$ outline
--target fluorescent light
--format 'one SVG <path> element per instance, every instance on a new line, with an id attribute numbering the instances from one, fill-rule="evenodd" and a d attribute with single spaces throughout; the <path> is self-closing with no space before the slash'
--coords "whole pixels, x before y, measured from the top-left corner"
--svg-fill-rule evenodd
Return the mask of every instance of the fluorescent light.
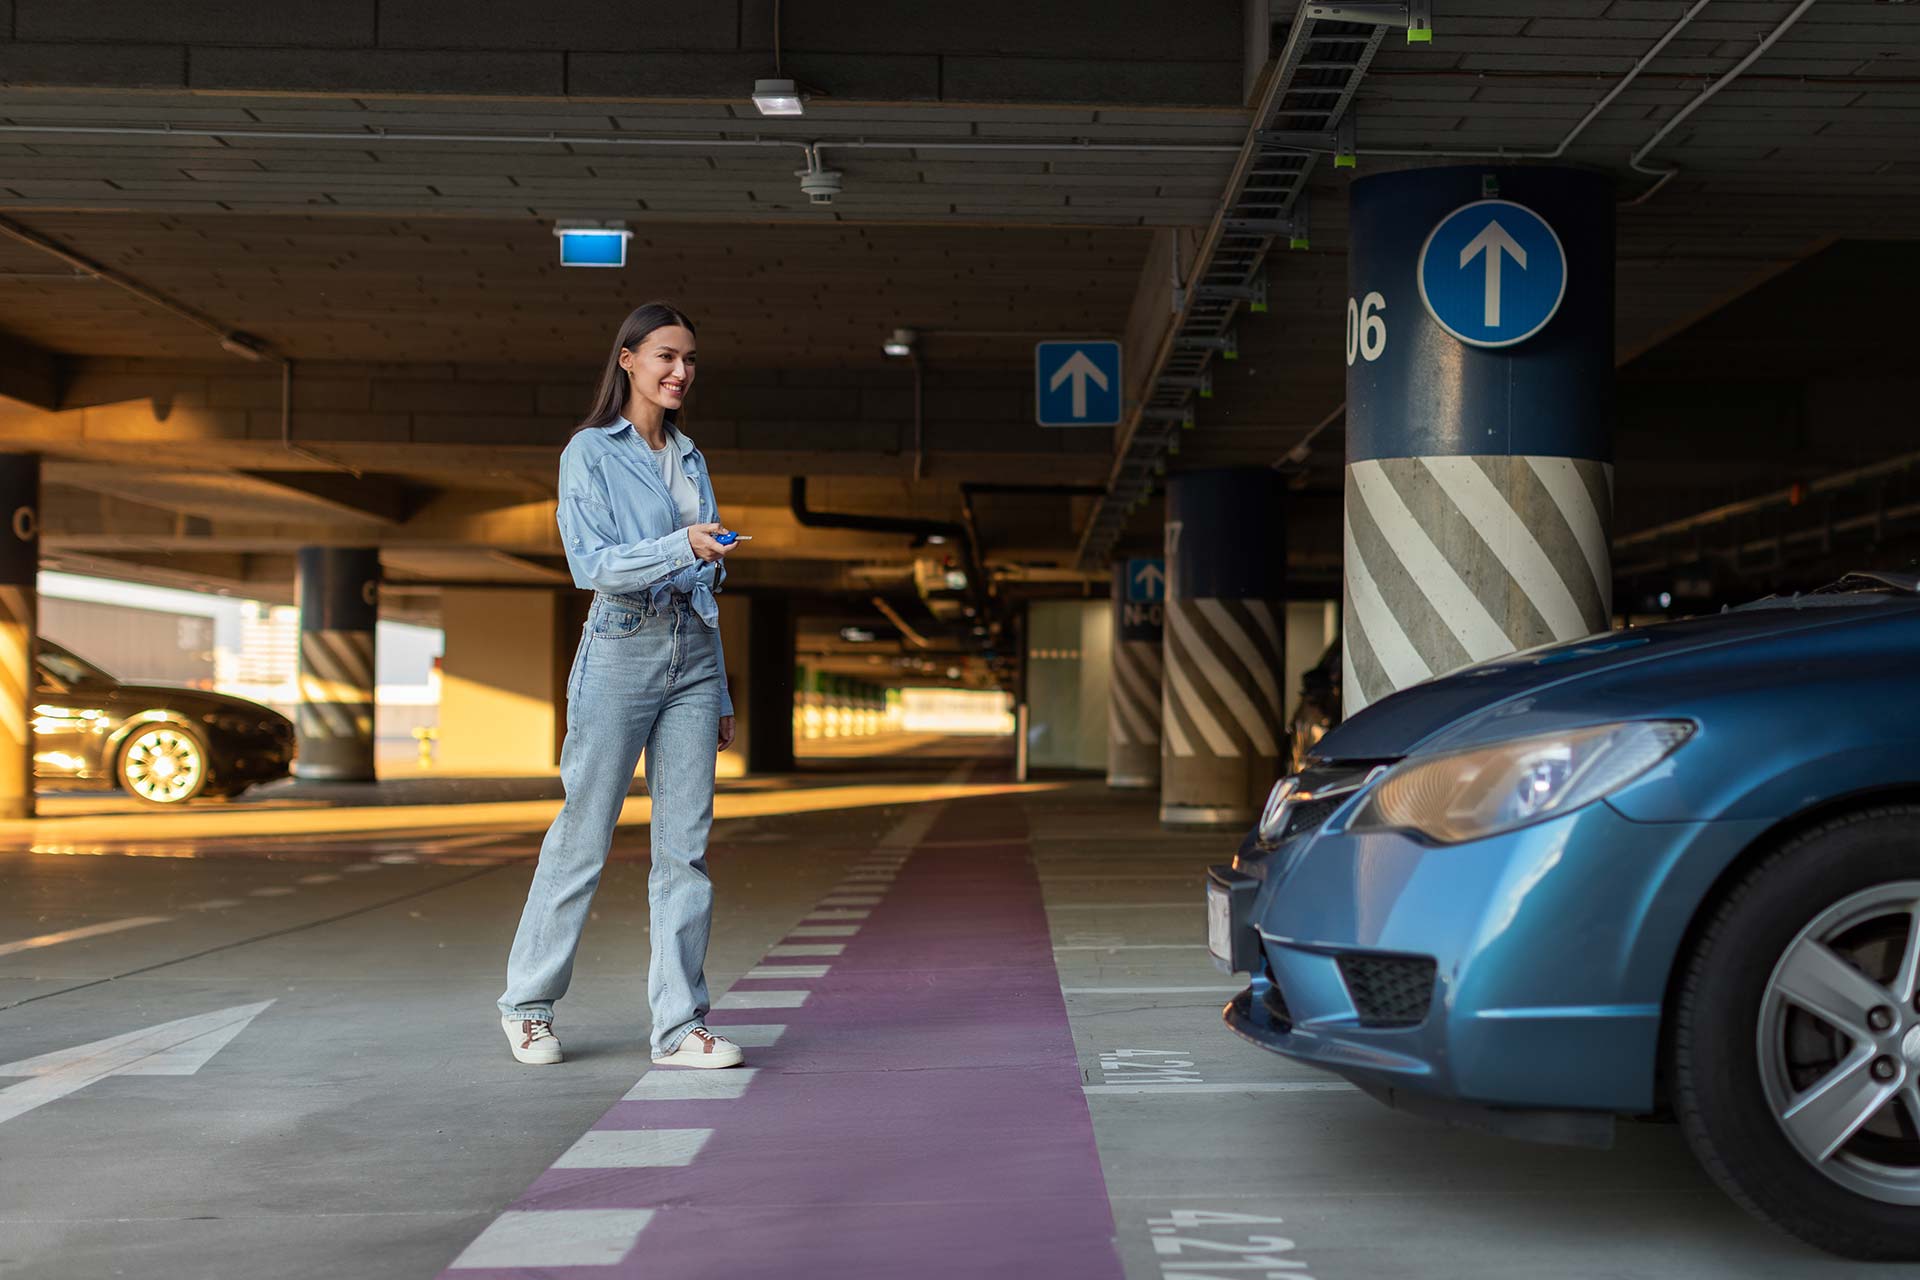
<path id="1" fill-rule="evenodd" d="M 883 344 L 883 352 L 890 357 L 906 357 L 912 354 L 916 336 L 914 330 L 897 327 Z"/>
<path id="2" fill-rule="evenodd" d="M 762 116 L 801 116 L 803 112 L 803 101 L 794 81 L 789 79 L 757 79 L 754 85 L 751 99 Z"/>
<path id="3" fill-rule="evenodd" d="M 627 243 L 633 233 L 622 224 L 571 224 L 563 222 L 554 226 L 554 233 L 560 242 L 560 264 L 564 267 L 586 267 L 619 268 L 625 266 Z"/>

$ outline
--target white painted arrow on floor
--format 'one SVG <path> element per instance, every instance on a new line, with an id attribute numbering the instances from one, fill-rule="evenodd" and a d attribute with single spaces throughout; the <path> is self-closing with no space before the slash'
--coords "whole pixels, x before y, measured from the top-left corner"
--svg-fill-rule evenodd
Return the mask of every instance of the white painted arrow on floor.
<path id="1" fill-rule="evenodd" d="M 0 1124 L 113 1075 L 193 1075 L 274 1001 L 269 1000 L 180 1019 L 122 1035 L 1 1065 L 0 1077 L 33 1077 L 25 1082 L 0 1090 Z"/>

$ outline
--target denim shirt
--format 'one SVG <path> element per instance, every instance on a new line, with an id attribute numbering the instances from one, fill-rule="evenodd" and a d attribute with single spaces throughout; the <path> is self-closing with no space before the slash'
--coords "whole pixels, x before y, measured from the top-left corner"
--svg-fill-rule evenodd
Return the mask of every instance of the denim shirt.
<path id="1" fill-rule="evenodd" d="M 686 528 L 678 528 L 678 512 L 645 442 L 628 419 L 619 416 L 611 425 L 577 432 L 560 456 L 557 519 L 567 560 L 576 586 L 607 594 L 641 598 L 659 609 L 675 591 L 689 597 L 695 615 L 712 631 L 722 673 L 727 669 L 718 633 L 718 609 L 715 594 L 724 578 L 724 566 L 695 557 Z M 700 498 L 696 524 L 717 519 L 717 504 L 703 456 L 684 434 L 669 426 L 668 445 Z M 735 714 L 723 681 L 721 715 Z"/>

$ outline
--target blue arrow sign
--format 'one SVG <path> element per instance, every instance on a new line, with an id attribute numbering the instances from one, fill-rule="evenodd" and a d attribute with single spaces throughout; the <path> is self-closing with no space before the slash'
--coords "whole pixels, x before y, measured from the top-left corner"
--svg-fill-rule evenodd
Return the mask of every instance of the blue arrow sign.
<path id="1" fill-rule="evenodd" d="M 1036 344 L 1036 422 L 1042 426 L 1114 426 L 1121 421 L 1122 391 L 1120 343 L 1112 341 L 1044 341 Z"/>
<path id="2" fill-rule="evenodd" d="M 1564 251 L 1553 228 L 1534 211 L 1510 201 L 1493 199 L 1467 204 L 1447 215 L 1429 235 L 1419 257 L 1418 278 L 1422 299 L 1433 318 L 1454 337 L 1484 349 L 1511 346 L 1535 335 L 1554 317 L 1564 296 L 1568 272 Z"/>
<path id="3" fill-rule="evenodd" d="M 1128 561 L 1127 577 L 1128 585 L 1128 601 L 1140 603 L 1162 603 L 1165 599 L 1165 587 L 1166 581 L 1165 560 L 1156 558 L 1135 558 Z"/>

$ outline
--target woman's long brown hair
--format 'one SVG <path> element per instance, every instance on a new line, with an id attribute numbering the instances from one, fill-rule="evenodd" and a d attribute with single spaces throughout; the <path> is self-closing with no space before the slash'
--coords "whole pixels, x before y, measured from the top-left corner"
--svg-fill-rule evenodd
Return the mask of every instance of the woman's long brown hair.
<path id="1" fill-rule="evenodd" d="M 665 302 L 654 301 L 643 304 L 630 313 L 621 326 L 599 383 L 592 409 L 575 431 L 608 426 L 623 415 L 628 395 L 628 377 L 618 362 L 622 351 L 637 349 L 652 332 L 662 327 L 679 326 L 695 333 L 694 323 L 676 308 Z M 674 425 L 677 414 L 668 412 L 667 423 Z"/>

